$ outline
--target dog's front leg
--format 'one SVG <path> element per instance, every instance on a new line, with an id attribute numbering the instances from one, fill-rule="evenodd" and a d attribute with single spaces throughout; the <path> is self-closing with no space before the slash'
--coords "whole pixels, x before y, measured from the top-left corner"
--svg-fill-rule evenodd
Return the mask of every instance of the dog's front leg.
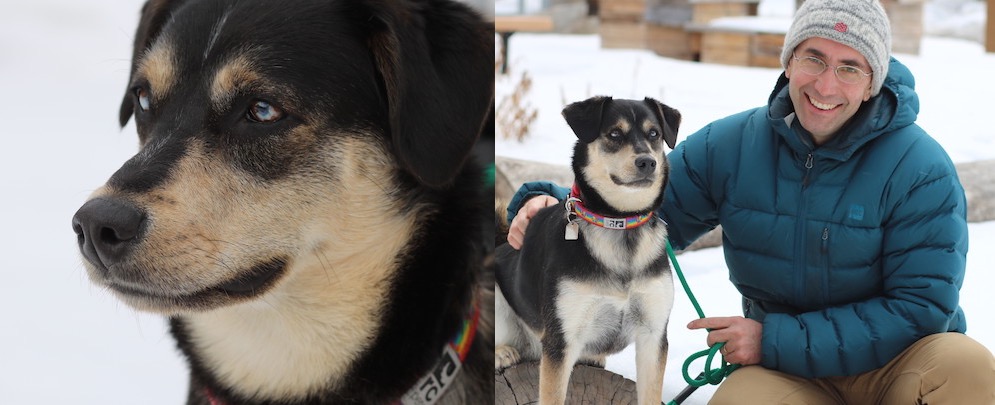
<path id="1" fill-rule="evenodd" d="M 662 334 L 646 332 L 637 334 L 636 339 L 637 390 L 638 405 L 659 405 L 662 400 L 662 391 L 663 379 L 668 352 L 668 342 L 665 329 Z"/>
<path id="2" fill-rule="evenodd" d="M 568 346 L 559 332 L 547 332 L 542 339 L 542 356 L 540 362 L 540 382 L 539 386 L 540 392 L 539 405 L 560 405 L 565 403 L 570 376 L 574 365 L 579 357 L 579 349 Z"/>

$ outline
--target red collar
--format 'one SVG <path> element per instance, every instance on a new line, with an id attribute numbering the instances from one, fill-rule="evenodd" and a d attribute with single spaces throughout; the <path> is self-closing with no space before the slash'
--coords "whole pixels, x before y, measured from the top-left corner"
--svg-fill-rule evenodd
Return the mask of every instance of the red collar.
<path id="1" fill-rule="evenodd" d="M 619 230 L 632 229 L 648 223 L 653 216 L 653 211 L 640 215 L 621 218 L 608 217 L 597 214 L 583 206 L 578 186 L 575 182 L 568 198 L 567 205 L 568 214 L 575 214 L 587 222 L 600 227 Z"/>

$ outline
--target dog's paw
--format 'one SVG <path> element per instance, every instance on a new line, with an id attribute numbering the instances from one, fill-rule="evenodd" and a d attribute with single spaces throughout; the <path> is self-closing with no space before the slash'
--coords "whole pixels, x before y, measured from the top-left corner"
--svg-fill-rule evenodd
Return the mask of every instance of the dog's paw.
<path id="1" fill-rule="evenodd" d="M 516 349 L 510 346 L 502 345 L 495 348 L 495 370 L 500 370 L 511 366 L 518 363 L 520 359 L 520 355 Z"/>

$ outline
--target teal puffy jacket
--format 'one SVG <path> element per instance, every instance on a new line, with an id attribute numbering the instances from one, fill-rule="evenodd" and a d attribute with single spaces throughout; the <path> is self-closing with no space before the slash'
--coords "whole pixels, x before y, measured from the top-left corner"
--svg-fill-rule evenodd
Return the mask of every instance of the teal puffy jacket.
<path id="1" fill-rule="evenodd" d="M 965 332 L 966 321 L 958 302 L 965 269 L 968 240 L 965 196 L 953 165 L 945 151 L 914 122 L 919 109 L 912 76 L 906 67 L 893 59 L 881 93 L 867 101 L 836 137 L 818 148 L 795 120 L 783 73 L 770 97 L 769 105 L 721 119 L 690 136 L 668 155 L 671 171 L 665 202 L 659 214 L 667 221 L 672 245 L 680 249 L 719 224 L 723 229 L 723 247 L 731 281 L 743 296 L 744 316 L 763 323 L 762 366 L 808 378 L 857 374 L 881 367 L 922 336 L 947 331 Z M 525 184 L 508 207 L 511 215 L 531 195 L 541 193 L 563 198 L 567 190 L 544 183 Z"/>

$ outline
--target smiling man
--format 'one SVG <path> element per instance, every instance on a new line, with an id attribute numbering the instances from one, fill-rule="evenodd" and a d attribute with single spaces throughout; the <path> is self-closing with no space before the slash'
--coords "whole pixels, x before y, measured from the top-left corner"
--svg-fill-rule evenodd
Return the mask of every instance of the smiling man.
<path id="1" fill-rule="evenodd" d="M 743 296 L 743 316 L 707 318 L 690 322 L 689 329 L 710 329 L 706 343 L 725 342 L 722 353 L 729 362 L 742 365 L 720 386 L 710 404 L 995 404 L 995 360 L 988 349 L 966 335 L 967 321 L 958 301 L 964 278 L 968 239 L 965 195 L 949 156 L 916 122 L 919 106 L 912 73 L 890 55 L 891 33 L 887 15 L 878 0 L 806 0 L 799 9 L 785 39 L 782 61 L 784 69 L 766 105 L 716 121 L 686 138 L 668 157 L 672 168 L 665 201 L 658 213 L 666 220 L 672 245 L 681 249 L 720 224 L 723 230 L 723 246 L 730 279 Z M 508 243 L 519 247 L 530 217 L 540 208 L 554 203 L 567 192 L 546 182 L 525 184 L 508 207 L 513 217 Z"/>

